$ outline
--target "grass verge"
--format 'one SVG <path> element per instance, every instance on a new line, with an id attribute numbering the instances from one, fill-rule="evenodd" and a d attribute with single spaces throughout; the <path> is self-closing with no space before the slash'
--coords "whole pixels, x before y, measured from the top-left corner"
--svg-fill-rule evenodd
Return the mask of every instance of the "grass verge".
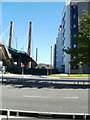
<path id="1" fill-rule="evenodd" d="M 90 74 L 69 74 L 71 75 L 67 74 L 53 74 L 48 76 L 53 77 L 90 77 Z"/>

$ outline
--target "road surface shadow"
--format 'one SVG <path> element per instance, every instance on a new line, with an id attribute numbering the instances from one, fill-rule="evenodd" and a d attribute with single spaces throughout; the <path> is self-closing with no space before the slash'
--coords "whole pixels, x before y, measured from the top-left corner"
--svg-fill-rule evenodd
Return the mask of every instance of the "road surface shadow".
<path id="1" fill-rule="evenodd" d="M 76 84 L 78 83 L 72 84 L 68 84 L 56 82 L 48 82 L 33 80 L 34 81 L 28 80 L 4 80 L 3 83 L 3 85 L 7 86 L 5 85 L 10 85 L 16 88 L 39 88 L 37 89 L 45 88 L 60 89 L 65 89 L 69 88 L 76 89 L 88 89 L 86 88 L 90 89 L 90 85 Z"/>

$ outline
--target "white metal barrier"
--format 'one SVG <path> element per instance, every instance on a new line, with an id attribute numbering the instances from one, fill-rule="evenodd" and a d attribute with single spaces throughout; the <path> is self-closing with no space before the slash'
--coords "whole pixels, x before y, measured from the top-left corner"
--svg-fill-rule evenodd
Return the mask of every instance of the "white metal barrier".
<path id="1" fill-rule="evenodd" d="M 10 77 L 4 77 L 3 75 L 3 81 L 4 79 L 9 80 L 19 80 L 19 83 L 21 79 L 21 81 L 24 80 L 26 81 L 27 80 L 31 81 L 29 80 L 34 81 L 42 81 L 46 82 L 44 81 L 48 82 L 46 81 L 55 82 L 68 83 L 75 83 L 73 84 L 78 83 L 76 84 L 82 83 L 84 85 L 88 85 L 89 87 L 90 83 L 90 80 L 89 79 L 87 80 L 82 79 L 84 80 L 78 80 L 64 79 L 50 79 L 46 78 L 48 79 L 38 78 L 24 78 Z M 2 79 L 1 76 L 0 79 Z M 84 84 L 85 83 L 87 84 Z"/>
<path id="2" fill-rule="evenodd" d="M 11 116 L 15 117 L 13 116 L 18 117 L 27 117 L 25 118 L 29 117 L 27 118 L 31 117 L 44 118 L 49 118 L 52 119 L 50 118 L 55 119 L 64 119 L 77 120 L 75 119 L 79 120 L 77 119 L 84 120 L 90 120 L 90 114 L 86 113 L 88 114 L 84 113 L 63 113 L 49 112 L 45 112 L 31 111 L 16 110 L 4 109 L 0 109 L 0 115 L 4 116 L 2 115 L 7 116 L 7 120 L 9 120 L 10 115 Z"/>

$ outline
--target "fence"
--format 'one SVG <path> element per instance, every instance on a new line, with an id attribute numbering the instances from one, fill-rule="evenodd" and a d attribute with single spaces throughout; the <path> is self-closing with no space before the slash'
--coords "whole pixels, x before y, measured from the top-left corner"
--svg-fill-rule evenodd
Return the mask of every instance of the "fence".
<path id="1" fill-rule="evenodd" d="M 3 79 L 4 82 L 4 78 L 5 80 L 19 80 L 19 81 L 22 80 L 23 81 L 23 80 L 29 80 L 29 81 L 44 81 L 44 82 L 48 82 L 49 81 L 50 82 L 72 83 L 75 84 L 76 82 L 77 84 L 82 83 L 84 85 L 85 84 L 85 85 L 90 85 L 90 80 L 89 79 L 88 80 L 85 80 L 83 79 L 82 80 L 81 79 L 79 80 L 79 78 L 78 79 L 68 79 L 66 78 L 66 79 L 53 79 L 53 78 L 50 78 L 50 79 L 49 78 L 43 78 L 43 77 L 39 78 L 37 76 L 36 78 L 16 78 L 16 77 L 4 77 L 4 76 L 0 77 L 0 79 Z M 2 78 L 3 77 L 3 78 Z"/>
<path id="2" fill-rule="evenodd" d="M 0 115 L 5 116 L 7 116 L 7 120 L 9 120 L 10 115 L 11 116 L 16 117 L 28 117 L 26 118 L 31 117 L 36 117 L 42 119 L 40 118 L 45 118 L 54 119 L 52 118 L 57 119 L 66 119 L 75 120 L 75 119 L 79 120 L 77 119 L 82 120 L 90 120 L 90 114 L 82 113 L 63 113 L 49 112 L 43 112 L 33 111 L 29 111 L 15 110 L 1 109 L 0 110 Z"/>

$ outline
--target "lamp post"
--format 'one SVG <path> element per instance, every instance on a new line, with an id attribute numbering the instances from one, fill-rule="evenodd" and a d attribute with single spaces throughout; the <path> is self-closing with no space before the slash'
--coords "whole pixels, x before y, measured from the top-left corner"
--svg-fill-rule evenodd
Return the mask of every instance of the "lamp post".
<path id="1" fill-rule="evenodd" d="M 52 47 L 51 45 L 51 49 L 50 60 L 50 74 L 52 74 Z"/>

